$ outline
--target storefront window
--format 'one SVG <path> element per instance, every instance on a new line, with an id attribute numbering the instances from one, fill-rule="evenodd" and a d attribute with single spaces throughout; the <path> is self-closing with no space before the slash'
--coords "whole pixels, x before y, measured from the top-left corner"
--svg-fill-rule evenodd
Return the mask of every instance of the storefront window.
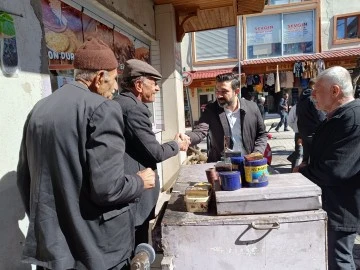
<path id="1" fill-rule="evenodd" d="M 360 14 L 348 14 L 347 16 L 343 16 L 345 15 L 335 17 L 334 21 L 335 19 L 334 25 L 336 25 L 335 33 L 334 36 L 334 40 L 336 44 L 338 40 L 338 43 L 359 41 L 358 40 L 360 37 Z"/>
<path id="2" fill-rule="evenodd" d="M 314 53 L 314 11 L 307 11 L 305 12 L 284 14 L 280 14 L 261 16 L 251 17 L 247 19 L 247 31 L 246 35 L 247 49 L 247 59 L 264 58 L 297 54 Z"/>
<path id="3" fill-rule="evenodd" d="M 215 30 L 202 31 L 194 33 L 195 51 L 195 60 L 196 62 L 200 61 L 237 59 L 236 42 L 236 27 L 226 27 L 228 28 L 215 29 Z"/>
<path id="4" fill-rule="evenodd" d="M 266 4 L 267 5 L 280 5 L 296 3 L 304 2 L 309 1 L 314 1 L 312 0 L 268 0 Z"/>
<path id="5" fill-rule="evenodd" d="M 271 15 L 255 17 L 251 17 L 247 19 L 247 51 L 249 59 L 258 58 L 281 56 L 281 17 L 280 13 L 275 15 Z"/>

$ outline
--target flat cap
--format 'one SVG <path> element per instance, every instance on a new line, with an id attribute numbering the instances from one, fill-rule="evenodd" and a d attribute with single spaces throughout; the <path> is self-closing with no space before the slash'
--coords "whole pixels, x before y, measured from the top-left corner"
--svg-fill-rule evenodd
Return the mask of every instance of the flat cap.
<path id="1" fill-rule="evenodd" d="M 83 43 L 78 49 L 75 53 L 74 64 L 74 69 L 95 70 L 115 70 L 118 66 L 118 62 L 113 52 L 109 46 L 101 40 L 93 37 Z"/>
<path id="2" fill-rule="evenodd" d="M 153 78 L 157 80 L 161 80 L 162 76 L 156 69 L 147 63 L 143 61 L 136 59 L 130 59 L 125 62 L 125 65 L 123 73 L 123 78 L 125 79 L 130 78 L 134 78 L 142 76 L 148 76 Z"/>

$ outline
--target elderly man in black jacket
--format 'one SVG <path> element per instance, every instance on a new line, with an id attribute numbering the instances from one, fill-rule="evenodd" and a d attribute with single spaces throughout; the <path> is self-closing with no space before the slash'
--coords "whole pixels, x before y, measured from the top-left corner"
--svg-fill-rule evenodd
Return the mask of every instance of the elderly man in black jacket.
<path id="1" fill-rule="evenodd" d="M 352 253 L 355 238 L 360 228 L 360 107 L 360 100 L 353 98 L 354 92 L 349 72 L 342 67 L 336 66 L 323 71 L 318 77 L 312 94 L 316 107 L 326 113 L 326 118 L 317 129 L 313 138 L 309 165 L 299 167 L 298 171 L 322 188 L 322 197 L 323 207 L 328 215 L 328 251 L 329 269 L 355 269 Z"/>
<path id="2" fill-rule="evenodd" d="M 224 137 L 231 137 L 229 148 L 235 151 L 240 152 L 244 155 L 254 152 L 264 153 L 267 142 L 267 135 L 263 119 L 256 103 L 243 99 L 239 99 L 238 95 L 240 91 L 240 84 L 237 74 L 229 73 L 221 74 L 216 77 L 216 101 L 207 105 L 204 112 L 199 120 L 199 124 L 190 132 L 185 133 L 191 138 L 191 145 L 199 144 L 207 135 L 209 137 L 208 162 L 215 162 L 220 160 L 224 149 Z"/>
<path id="3" fill-rule="evenodd" d="M 143 61 L 135 59 L 126 60 L 121 86 L 122 92 L 113 99 L 121 105 L 124 115 L 126 148 L 125 161 L 125 172 L 131 174 L 136 172 L 144 168 L 149 167 L 156 171 L 157 163 L 161 162 L 178 154 L 179 150 L 185 151 L 188 147 L 188 142 L 184 134 L 177 134 L 173 141 L 161 144 L 157 140 L 152 128 L 150 119 L 151 113 L 145 103 L 155 102 L 155 95 L 160 89 L 157 83 L 162 77 L 160 73 L 150 65 Z M 144 191 L 139 200 L 134 206 L 136 231 L 135 234 L 135 244 L 148 243 L 149 221 L 154 218 L 155 208 L 159 196 L 160 186 L 158 175 L 156 175 L 155 188 L 151 190 Z"/>
<path id="4" fill-rule="evenodd" d="M 24 262 L 37 265 L 37 269 L 128 269 L 134 245 L 134 220 L 129 204 L 138 198 L 144 190 L 153 188 L 155 184 L 155 173 L 149 168 L 136 174 L 124 175 L 124 162 L 125 142 L 123 134 L 124 126 L 121 108 L 116 102 L 109 100 L 117 86 L 117 71 L 118 63 L 112 50 L 103 42 L 94 38 L 84 43 L 77 51 L 74 59 L 75 75 L 75 82 L 63 86 L 48 97 L 41 100 L 36 104 L 28 116 L 24 129 L 17 171 L 17 181 L 21 196 L 30 222 L 24 248 L 23 257 Z"/>

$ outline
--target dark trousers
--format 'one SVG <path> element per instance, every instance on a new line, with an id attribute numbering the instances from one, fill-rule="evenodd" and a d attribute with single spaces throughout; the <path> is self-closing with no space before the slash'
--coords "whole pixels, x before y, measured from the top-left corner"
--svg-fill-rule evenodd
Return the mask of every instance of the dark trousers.
<path id="1" fill-rule="evenodd" d="M 311 135 L 309 136 L 303 136 L 302 140 L 303 148 L 303 161 L 306 161 L 308 164 L 309 162 L 310 153 L 312 141 L 312 137 Z"/>
<path id="2" fill-rule="evenodd" d="M 123 261 L 117 265 L 107 270 L 130 270 L 130 261 L 131 263 L 130 259 L 126 259 L 128 260 Z M 36 270 L 47 270 L 49 269 L 44 267 L 38 266 L 37 265 Z M 77 270 L 75 269 L 65 269 L 68 270 Z M 82 269 L 84 270 L 83 266 Z"/>
<path id="3" fill-rule="evenodd" d="M 335 231 L 328 227 L 328 262 L 329 270 L 356 270 L 353 255 L 353 249 L 355 240 L 357 233 L 355 232 L 351 232 Z"/>
<path id="4" fill-rule="evenodd" d="M 288 117 L 288 113 L 284 111 L 281 111 L 280 114 L 280 121 L 275 129 L 275 130 L 279 130 L 279 129 L 284 123 L 284 130 L 287 129 L 288 123 L 287 121 Z"/>
<path id="5" fill-rule="evenodd" d="M 135 249 L 139 244 L 144 243 L 149 243 L 149 223 L 155 216 L 155 205 L 154 207 L 149 215 L 145 221 L 140 225 L 135 227 Z"/>

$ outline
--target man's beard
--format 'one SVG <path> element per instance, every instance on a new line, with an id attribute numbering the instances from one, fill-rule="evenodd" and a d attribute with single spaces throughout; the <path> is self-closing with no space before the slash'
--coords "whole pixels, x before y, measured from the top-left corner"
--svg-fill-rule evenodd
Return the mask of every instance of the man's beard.
<path id="1" fill-rule="evenodd" d="M 217 99 L 217 101 L 220 107 L 225 108 L 234 104 L 235 100 L 235 95 L 233 98 L 228 101 L 227 101 L 224 99 Z M 219 102 L 221 101 L 222 103 Z"/>

